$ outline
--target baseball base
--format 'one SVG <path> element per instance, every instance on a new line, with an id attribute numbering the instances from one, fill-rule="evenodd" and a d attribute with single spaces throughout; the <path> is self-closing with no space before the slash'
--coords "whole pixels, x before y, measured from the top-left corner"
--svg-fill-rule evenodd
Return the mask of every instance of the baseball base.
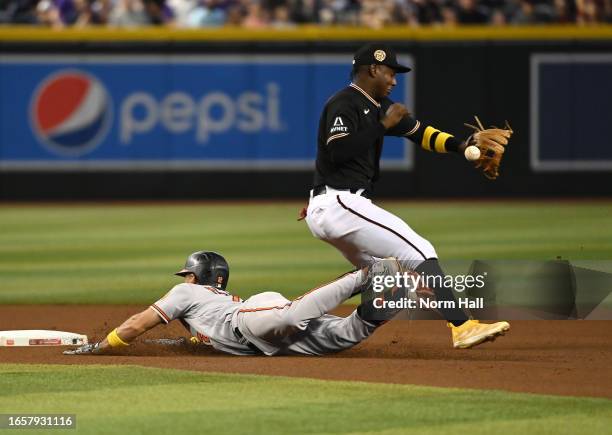
<path id="1" fill-rule="evenodd" d="M 14 330 L 10 331 L 0 331 L 0 347 L 42 346 L 78 346 L 89 343 L 86 335 L 62 331 L 44 330 Z"/>

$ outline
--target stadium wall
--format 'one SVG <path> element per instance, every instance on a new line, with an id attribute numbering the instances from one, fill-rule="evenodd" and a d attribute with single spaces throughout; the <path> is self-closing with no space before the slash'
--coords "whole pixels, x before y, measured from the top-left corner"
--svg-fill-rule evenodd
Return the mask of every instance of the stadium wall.
<path id="1" fill-rule="evenodd" d="M 393 29 L 379 30 L 307 28 L 278 31 L 218 30 L 189 31 L 84 29 L 58 32 L 29 28 L 0 28 L 0 198 L 6 200 L 265 198 L 304 198 L 311 183 L 317 121 L 322 104 L 332 92 L 348 83 L 351 54 L 363 41 L 384 40 L 393 45 L 415 69 L 398 82 L 394 97 L 412 108 L 418 119 L 463 137 L 470 133 L 464 125 L 477 113 L 486 124 L 502 124 L 507 118 L 515 131 L 499 180 L 491 183 L 457 156 L 432 155 L 398 139 L 385 142 L 385 169 L 377 190 L 377 196 L 404 198 L 550 196 L 594 197 L 612 196 L 612 139 L 605 133 L 612 122 L 612 27 L 465 28 L 454 30 L 430 29 Z"/>

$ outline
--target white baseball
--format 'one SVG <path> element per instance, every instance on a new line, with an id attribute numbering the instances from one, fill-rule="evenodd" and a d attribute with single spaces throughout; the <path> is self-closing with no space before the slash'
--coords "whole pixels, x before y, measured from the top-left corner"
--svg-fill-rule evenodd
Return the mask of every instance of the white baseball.
<path id="1" fill-rule="evenodd" d="M 464 152 L 465 158 L 469 161 L 474 161 L 479 159 L 481 155 L 480 149 L 477 147 L 473 145 L 466 147 Z"/>

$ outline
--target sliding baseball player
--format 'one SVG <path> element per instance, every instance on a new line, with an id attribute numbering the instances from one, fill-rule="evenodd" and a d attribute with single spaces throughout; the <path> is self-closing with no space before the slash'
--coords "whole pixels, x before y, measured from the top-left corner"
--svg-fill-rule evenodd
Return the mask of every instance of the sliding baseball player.
<path id="1" fill-rule="evenodd" d="M 289 300 L 277 292 L 264 292 L 253 296 L 244 301 L 226 291 L 229 275 L 229 265 L 222 256 L 214 252 L 198 251 L 189 256 L 184 268 L 175 274 L 183 277 L 184 282 L 175 286 L 163 297 L 142 312 L 131 317 L 108 334 L 102 341 L 82 346 L 64 354 L 100 354 L 116 348 L 127 346 L 137 337 L 158 325 L 180 320 L 199 343 L 210 345 L 218 350 L 235 355 L 321 355 L 342 351 L 359 343 L 371 335 L 378 326 L 361 318 L 357 309 L 344 319 L 327 313 L 371 283 L 374 275 L 393 275 L 402 270 L 400 264 L 393 260 L 384 260 L 372 266 L 348 273 L 333 281 L 318 287 L 293 300 Z"/>

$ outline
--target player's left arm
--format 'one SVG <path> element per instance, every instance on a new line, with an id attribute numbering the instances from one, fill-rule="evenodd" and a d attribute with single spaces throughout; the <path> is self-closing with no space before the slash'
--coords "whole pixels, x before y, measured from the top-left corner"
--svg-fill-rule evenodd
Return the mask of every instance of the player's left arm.
<path id="1" fill-rule="evenodd" d="M 458 140 L 451 134 L 443 131 L 420 121 L 410 116 L 405 116 L 394 128 L 387 130 L 385 136 L 392 136 L 408 138 L 427 151 L 439 153 L 463 153 L 467 145 L 466 141 Z"/>
<path id="2" fill-rule="evenodd" d="M 404 137 L 413 141 L 427 151 L 439 153 L 446 153 L 450 152 L 463 153 L 467 145 L 465 141 L 459 140 L 452 135 L 418 120 L 411 115 L 407 115 L 395 126 L 387 130 L 384 135 L 389 136 Z M 394 102 L 387 98 L 382 103 L 382 108 L 384 112 Z"/>
<path id="3" fill-rule="evenodd" d="M 468 146 L 477 148 L 475 157 L 466 156 L 467 160 L 473 161 L 475 167 L 481 169 L 486 177 L 493 180 L 499 176 L 501 162 L 510 138 L 514 132 L 507 120 L 504 129 L 493 126 L 485 128 L 476 115 L 475 119 L 478 126 L 463 124 L 476 131 L 464 141 L 456 139 L 453 135 L 442 131 L 430 125 L 423 123 L 407 114 L 396 126 L 385 131 L 385 135 L 405 137 L 410 139 L 427 151 L 439 153 L 458 153 L 463 154 Z M 388 97 L 382 104 L 382 109 L 386 110 L 392 102 Z"/>
<path id="4" fill-rule="evenodd" d="M 168 323 L 173 320 L 182 317 L 189 309 L 191 305 L 191 295 L 194 289 L 188 284 L 185 283 L 174 286 L 168 293 L 145 310 L 129 318 L 118 327 L 112 330 L 105 339 L 97 343 L 88 344 L 74 350 L 63 352 L 66 354 L 96 354 L 103 353 L 111 348 L 117 348 L 128 346 L 130 342 L 147 331 L 162 323 Z"/>
<path id="5" fill-rule="evenodd" d="M 158 314 L 150 307 L 145 310 L 132 316 L 124 322 L 118 327 L 108 334 L 106 338 L 99 343 L 99 349 L 103 350 L 110 347 L 119 347 L 127 345 L 136 338 L 149 330 L 162 323 L 162 321 Z"/>
<path id="6" fill-rule="evenodd" d="M 119 326 L 112 331 L 101 342 L 87 344 L 73 350 L 65 351 L 64 354 L 76 355 L 85 354 L 99 354 L 114 348 L 128 346 L 130 342 L 147 331 L 162 323 L 162 320 L 156 312 L 150 307 L 143 311 L 130 317 Z"/>

